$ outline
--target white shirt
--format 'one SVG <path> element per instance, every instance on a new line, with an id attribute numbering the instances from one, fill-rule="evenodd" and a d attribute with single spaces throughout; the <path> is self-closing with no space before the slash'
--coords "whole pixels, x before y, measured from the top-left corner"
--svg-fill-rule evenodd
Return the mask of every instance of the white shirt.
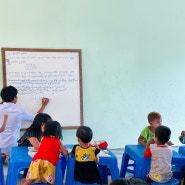
<path id="1" fill-rule="evenodd" d="M 161 183 L 167 182 L 171 179 L 172 175 L 171 167 L 172 153 L 172 149 L 170 146 L 166 145 L 160 145 L 158 146 L 154 146 L 150 148 L 151 154 L 152 154 L 151 161 L 151 166 L 149 174 L 149 177 L 153 180 L 157 182 L 163 182 Z"/>
<path id="2" fill-rule="evenodd" d="M 0 148 L 10 148 L 13 146 L 17 146 L 17 140 L 19 139 L 20 135 L 20 130 L 22 121 L 27 121 L 32 122 L 35 116 L 34 115 L 27 112 L 23 109 L 19 108 L 16 104 L 8 102 L 9 103 L 4 102 L 0 107 L 0 126 L 2 125 L 4 117 L 4 113 L 8 115 L 8 117 L 5 129 L 4 131 L 0 133 Z"/>

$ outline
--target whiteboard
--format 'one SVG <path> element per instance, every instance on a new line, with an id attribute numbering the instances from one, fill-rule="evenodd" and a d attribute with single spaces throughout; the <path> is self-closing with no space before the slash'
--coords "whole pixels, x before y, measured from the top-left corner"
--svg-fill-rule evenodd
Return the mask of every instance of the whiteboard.
<path id="1" fill-rule="evenodd" d="M 44 111 L 50 115 L 53 119 L 59 121 L 64 129 L 75 128 L 83 124 L 82 82 L 81 55 L 81 50 L 73 50 L 51 49 L 37 49 L 15 48 L 2 48 L 3 79 L 3 85 L 5 86 L 12 85 L 18 89 L 18 98 L 17 105 L 21 107 L 34 114 L 35 114 L 41 105 L 41 99 L 44 97 L 48 97 L 50 100 Z M 30 123 L 22 124 L 22 128 L 27 128 Z"/>

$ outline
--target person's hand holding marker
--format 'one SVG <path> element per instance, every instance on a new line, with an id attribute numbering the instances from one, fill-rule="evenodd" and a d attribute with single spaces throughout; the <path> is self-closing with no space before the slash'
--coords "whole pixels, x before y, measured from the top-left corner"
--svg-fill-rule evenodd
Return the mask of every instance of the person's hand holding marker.
<path id="1" fill-rule="evenodd" d="M 42 105 L 45 106 L 48 104 L 49 100 L 49 98 L 44 98 L 43 96 L 42 101 Z"/>
<path id="2" fill-rule="evenodd" d="M 41 107 L 38 111 L 37 113 L 42 113 L 49 101 L 49 98 L 44 98 L 43 96 L 42 100 L 42 104 Z"/>

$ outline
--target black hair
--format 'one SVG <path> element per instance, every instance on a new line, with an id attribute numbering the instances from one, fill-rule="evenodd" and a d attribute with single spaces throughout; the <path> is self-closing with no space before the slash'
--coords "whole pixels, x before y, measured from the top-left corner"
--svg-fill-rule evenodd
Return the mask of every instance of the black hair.
<path id="1" fill-rule="evenodd" d="M 8 87 L 4 87 L 1 91 L 1 97 L 4 103 L 5 102 L 12 102 L 13 100 L 17 95 L 18 91 L 15 87 L 11 86 L 6 86 Z"/>
<path id="2" fill-rule="evenodd" d="M 27 130 L 28 132 L 32 131 L 30 132 L 34 132 L 35 137 L 37 137 L 41 136 L 42 133 L 41 128 L 42 124 L 46 124 L 45 123 L 52 120 L 51 116 L 45 113 L 38 113 L 35 117 L 32 124 L 31 125 Z"/>
<path id="3" fill-rule="evenodd" d="M 56 121 L 49 121 L 45 123 L 45 126 L 43 136 L 44 136 L 48 137 L 53 136 L 59 139 L 62 139 L 62 129 L 60 123 Z"/>
<path id="4" fill-rule="evenodd" d="M 92 129 L 86 126 L 81 126 L 77 129 L 76 136 L 84 143 L 88 143 L 92 140 L 93 134 L 92 130 L 90 130 Z"/>
<path id="5" fill-rule="evenodd" d="M 127 180 L 123 178 L 118 178 L 120 179 L 117 179 L 111 182 L 110 185 L 128 185 L 128 181 Z"/>
<path id="6" fill-rule="evenodd" d="M 159 141 L 163 144 L 167 143 L 170 139 L 171 135 L 171 131 L 168 127 L 164 126 L 158 126 L 155 131 L 155 137 L 157 137 Z"/>

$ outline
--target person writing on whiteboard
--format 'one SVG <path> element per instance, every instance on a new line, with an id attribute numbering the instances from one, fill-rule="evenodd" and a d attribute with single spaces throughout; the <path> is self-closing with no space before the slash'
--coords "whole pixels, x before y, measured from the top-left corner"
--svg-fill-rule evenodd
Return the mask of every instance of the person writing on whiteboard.
<path id="1" fill-rule="evenodd" d="M 1 97 L 3 102 L 1 106 L 0 104 L 0 123 L 2 123 L 4 114 L 7 114 L 8 116 L 7 122 L 4 131 L 0 133 L 0 144 L 1 152 L 6 153 L 4 154 L 9 155 L 10 153 L 11 147 L 16 146 L 17 146 L 17 140 L 19 139 L 20 133 L 20 129 L 22 121 L 27 121 L 32 122 L 35 116 L 35 115 L 32 114 L 21 108 L 20 108 L 16 105 L 18 97 L 17 96 L 18 91 L 15 87 L 11 86 L 6 86 L 8 87 L 4 87 L 1 91 Z M 43 97 L 41 106 L 37 113 L 42 113 L 44 110 L 49 101 L 49 99 L 48 98 L 44 98 Z"/>

